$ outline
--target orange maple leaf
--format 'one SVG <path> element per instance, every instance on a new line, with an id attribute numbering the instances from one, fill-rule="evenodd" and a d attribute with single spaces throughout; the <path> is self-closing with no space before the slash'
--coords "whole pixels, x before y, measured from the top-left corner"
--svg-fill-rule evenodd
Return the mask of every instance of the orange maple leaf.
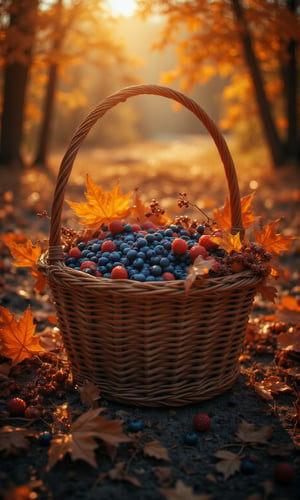
<path id="1" fill-rule="evenodd" d="M 7 309 L 1 306 L 0 307 L 0 329 L 1 347 L 0 352 L 2 355 L 11 359 L 14 366 L 25 359 L 46 351 L 39 343 L 40 337 L 39 335 L 35 335 L 35 327 L 32 314 L 29 305 L 20 320 L 16 322 L 14 315 Z"/>
<path id="2" fill-rule="evenodd" d="M 220 248 L 223 249 L 229 253 L 232 251 L 239 252 L 242 248 L 242 243 L 240 237 L 240 233 L 233 235 L 227 231 L 223 231 L 223 233 L 221 237 L 211 237 L 212 241 L 219 245 Z"/>
<path id="3" fill-rule="evenodd" d="M 46 286 L 47 282 L 45 277 L 37 268 L 37 263 L 41 255 L 43 250 L 41 246 L 37 244 L 33 244 L 31 240 L 26 240 L 21 243 L 16 243 L 19 239 L 14 237 L 13 233 L 9 233 L 3 236 L 2 238 L 4 242 L 9 248 L 11 253 L 15 260 L 13 263 L 14 266 L 19 267 L 30 267 L 31 269 L 30 274 L 36 279 L 35 288 L 37 293 L 43 292 Z"/>
<path id="4" fill-rule="evenodd" d="M 283 250 L 288 250 L 291 243 L 297 237 L 287 236 L 281 233 L 276 233 L 278 227 L 279 219 L 270 223 L 263 227 L 261 231 L 254 227 L 254 235 L 257 243 L 265 247 L 266 251 L 271 253 L 280 254 Z"/>
<path id="5" fill-rule="evenodd" d="M 81 218 L 80 224 L 95 229 L 100 229 L 105 222 L 106 224 L 113 220 L 121 220 L 128 216 L 130 212 L 130 202 L 132 193 L 130 192 L 123 196 L 120 190 L 119 182 L 116 183 L 113 189 L 109 192 L 103 192 L 102 187 L 95 184 L 87 174 L 87 190 L 85 194 L 87 202 L 78 202 L 66 201 L 79 218 Z"/>
<path id="6" fill-rule="evenodd" d="M 98 414 L 102 411 L 101 407 L 96 409 L 91 409 L 84 413 L 70 426 L 70 430 L 68 434 L 60 434 L 51 441 L 51 446 L 48 453 L 49 459 L 47 470 L 49 470 L 69 452 L 72 460 L 82 459 L 94 467 L 98 467 L 97 466 L 94 450 L 100 445 L 94 439 L 100 439 L 108 446 L 117 446 L 123 442 L 129 442 L 130 440 L 122 431 L 121 425 L 122 421 L 118 420 L 108 420 Z"/>
<path id="7" fill-rule="evenodd" d="M 133 205 L 130 210 L 130 214 L 133 219 L 140 224 L 150 220 L 152 222 L 157 226 L 164 225 L 171 223 L 172 219 L 167 214 L 163 214 L 157 215 L 152 214 L 149 216 L 144 215 L 151 212 L 150 207 L 146 205 L 142 202 L 139 194 L 136 188 L 135 195 Z"/>
<path id="8" fill-rule="evenodd" d="M 42 249 L 40 245 L 34 245 L 30 239 L 22 243 L 17 244 L 11 237 L 7 237 L 3 236 L 3 240 L 9 248 L 11 253 L 15 260 L 14 265 L 17 267 L 35 267 L 38 260 L 42 253 Z"/>
<path id="9" fill-rule="evenodd" d="M 230 232 L 231 228 L 231 210 L 228 196 L 226 197 L 223 209 L 215 209 L 213 213 L 214 219 L 219 227 Z M 241 198 L 242 223 L 244 228 L 248 227 L 260 217 L 254 215 L 250 208 L 254 197 L 254 193 L 250 194 Z"/>

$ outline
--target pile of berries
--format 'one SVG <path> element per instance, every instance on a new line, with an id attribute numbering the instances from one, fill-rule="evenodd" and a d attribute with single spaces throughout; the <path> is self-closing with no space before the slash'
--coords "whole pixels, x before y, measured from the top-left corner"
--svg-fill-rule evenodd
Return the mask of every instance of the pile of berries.
<path id="1" fill-rule="evenodd" d="M 160 281 L 183 280 L 187 277 L 188 269 L 200 254 L 204 260 L 214 258 L 214 262 L 209 271 L 210 276 L 221 276 L 247 269 L 251 269 L 258 274 L 266 271 L 262 261 L 262 254 L 253 249 L 243 254 L 230 255 L 216 245 L 211 236 L 220 236 L 220 232 L 214 231 L 204 225 L 189 229 L 179 224 L 175 224 L 157 228 L 150 220 L 142 225 L 125 223 L 115 219 L 108 226 L 104 226 L 97 238 L 89 241 L 79 241 L 76 246 L 65 249 L 65 262 L 67 266 L 94 276 L 115 279 L 128 279 L 141 282 L 148 281 Z M 234 263 L 238 264 L 235 271 Z"/>
<path id="2" fill-rule="evenodd" d="M 204 234 L 205 226 L 198 226 L 194 232 L 189 231 L 178 225 L 172 225 L 157 229 L 150 221 L 142 225 L 136 224 L 125 224 L 120 221 L 113 221 L 99 234 L 98 238 L 87 242 L 81 241 L 67 252 L 65 258 L 66 265 L 74 269 L 96 276 L 115 279 L 128 279 L 138 281 L 168 281 L 178 279 L 182 280 L 186 278 L 188 269 L 194 261 L 197 256 L 201 254 L 205 258 L 213 253 L 215 256 L 224 257 L 224 251 L 220 250 L 213 244 L 209 235 Z M 215 273 L 218 270 L 216 265 Z"/>

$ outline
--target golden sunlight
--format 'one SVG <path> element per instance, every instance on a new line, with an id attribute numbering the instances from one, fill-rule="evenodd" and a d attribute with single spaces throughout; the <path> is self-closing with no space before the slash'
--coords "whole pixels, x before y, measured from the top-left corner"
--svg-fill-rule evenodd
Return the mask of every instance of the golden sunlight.
<path id="1" fill-rule="evenodd" d="M 134 14 L 134 12 L 136 8 L 136 0 L 108 0 L 108 4 L 110 5 L 112 13 L 115 16 L 122 16 L 129 17 Z"/>

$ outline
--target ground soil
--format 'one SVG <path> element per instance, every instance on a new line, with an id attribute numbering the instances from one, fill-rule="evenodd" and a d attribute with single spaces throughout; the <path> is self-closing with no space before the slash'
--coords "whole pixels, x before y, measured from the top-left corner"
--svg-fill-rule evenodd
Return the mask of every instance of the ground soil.
<path id="1" fill-rule="evenodd" d="M 94 405 L 104 408 L 103 414 L 108 420 L 121 419 L 123 432 L 128 435 L 128 423 L 137 418 L 144 423 L 143 431 L 132 436 L 132 444 L 122 444 L 112 460 L 101 445 L 96 450 L 96 468 L 81 460 L 72 461 L 67 453 L 51 470 L 47 469 L 49 445 L 41 444 L 39 434 L 52 428 L 58 408 L 68 407 L 69 418 L 73 421 L 89 409 L 81 400 L 79 391 L 69 381 L 43 397 L 41 412 L 36 418 L 12 417 L 7 413 L 7 400 L 19 396 L 34 381 L 41 364 L 67 370 L 64 358 L 57 350 L 44 359 L 25 361 L 10 370 L 7 359 L 1 359 L 0 415 L 2 427 L 33 428 L 36 436 L 29 438 L 29 445 L 11 455 L 0 441 L 0 496 L 5 500 L 28 499 L 91 499 L 112 500 L 118 499 L 149 500 L 207 498 L 218 500 L 295 500 L 300 498 L 300 448 L 299 427 L 295 418 L 296 408 L 299 403 L 299 351 L 283 351 L 278 348 L 278 335 L 294 328 L 299 321 L 299 312 L 278 307 L 283 296 L 299 297 L 299 243 L 295 243 L 282 260 L 287 277 L 278 282 L 279 299 L 275 305 L 256 297 L 241 360 L 241 373 L 231 389 L 213 399 L 184 407 L 148 408 L 123 405 L 100 398 Z M 100 150 L 82 152 L 68 189 L 68 199 L 83 199 L 85 173 L 89 172 L 94 180 L 109 189 L 119 177 L 124 192 L 139 185 L 148 200 L 156 196 L 169 208 L 180 190 L 188 192 L 190 198 L 209 211 L 215 206 L 221 206 L 226 192 L 224 179 L 213 153 L 206 156 L 204 145 L 200 155 L 194 138 L 170 143 L 149 143 L 110 151 Z M 33 240 L 47 240 L 49 220 L 36 216 L 36 212 L 51 212 L 52 190 L 57 168 L 58 155 L 52 158 L 52 167 L 48 170 L 26 169 L 21 175 L 3 172 L 0 213 L 4 233 L 12 231 L 25 234 Z M 299 202 L 295 171 L 291 166 L 277 173 L 257 162 L 244 168 L 242 155 L 238 170 L 243 195 L 256 188 L 255 211 L 267 222 L 281 216 L 285 217 L 281 227 L 289 235 L 297 235 L 299 224 L 297 209 Z M 15 268 L 8 248 L 1 243 L 1 305 L 20 317 L 29 304 L 37 324 L 37 331 L 47 339 L 53 335 L 58 339 L 58 334 L 51 320 L 54 310 L 47 292 L 38 297 L 34 290 L 34 281 L 27 269 Z M 251 462 L 252 468 L 248 470 L 238 466 L 236 472 L 227 478 L 216 467 L 219 461 L 215 455 L 219 450 L 227 450 Z M 243 420 L 254 425 L 255 430 L 272 427 L 272 435 L 265 443 L 238 443 L 236 433 Z M 184 435 L 192 430 L 192 418 L 199 412 L 210 415 L 212 425 L 208 431 L 199 434 L 197 444 L 190 446 L 184 444 Z M 295 480 L 284 484 L 276 479 L 275 468 L 281 462 L 292 464 L 297 472 Z M 144 444 L 156 440 L 168 451 L 169 460 L 147 456 L 143 452 Z M 276 376 L 282 385 L 267 394 L 262 383 L 270 376 Z M 76 221 L 66 205 L 63 223 L 71 227 Z M 125 470 L 113 478 L 110 472 L 122 463 Z M 180 493 L 180 480 L 190 489 Z M 206 165 L 199 169 L 199 162 Z M 101 170 L 94 166 L 101 163 Z M 283 390 L 284 383 L 289 389 Z"/>

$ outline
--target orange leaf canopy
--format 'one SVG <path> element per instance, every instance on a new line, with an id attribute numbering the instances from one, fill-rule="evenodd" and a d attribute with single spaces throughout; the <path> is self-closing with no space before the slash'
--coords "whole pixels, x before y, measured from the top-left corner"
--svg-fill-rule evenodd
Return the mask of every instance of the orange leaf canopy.
<path id="1" fill-rule="evenodd" d="M 279 220 L 276 220 L 263 227 L 261 231 L 255 228 L 254 229 L 254 235 L 257 242 L 265 247 L 266 251 L 272 253 L 279 254 L 283 251 L 288 249 L 292 241 L 297 238 L 286 236 L 281 233 L 276 233 Z"/>
<path id="2" fill-rule="evenodd" d="M 219 227 L 230 232 L 231 228 L 231 210 L 229 200 L 227 196 L 223 208 L 214 210 L 214 219 Z M 254 197 L 254 193 L 250 194 L 241 198 L 242 223 L 244 228 L 248 227 L 259 218 L 254 215 L 250 208 Z"/>
<path id="3" fill-rule="evenodd" d="M 95 229 L 100 229 L 102 224 L 106 224 L 113 220 L 121 220 L 128 216 L 130 212 L 130 204 L 132 193 L 130 192 L 123 196 L 120 190 L 119 182 L 116 183 L 113 189 L 109 192 L 103 192 L 102 187 L 95 184 L 87 174 L 87 191 L 85 194 L 87 202 L 76 202 L 66 201 L 79 218 L 81 218 L 80 224 Z"/>
<path id="4" fill-rule="evenodd" d="M 14 315 L 5 308 L 0 305 L 0 329 L 1 347 L 0 352 L 2 355 L 11 359 L 14 365 L 19 363 L 25 359 L 31 357 L 36 354 L 40 354 L 46 350 L 39 344 L 40 335 L 35 335 L 35 327 L 32 314 L 29 305 L 28 307 L 19 321 L 16 321 Z"/>

